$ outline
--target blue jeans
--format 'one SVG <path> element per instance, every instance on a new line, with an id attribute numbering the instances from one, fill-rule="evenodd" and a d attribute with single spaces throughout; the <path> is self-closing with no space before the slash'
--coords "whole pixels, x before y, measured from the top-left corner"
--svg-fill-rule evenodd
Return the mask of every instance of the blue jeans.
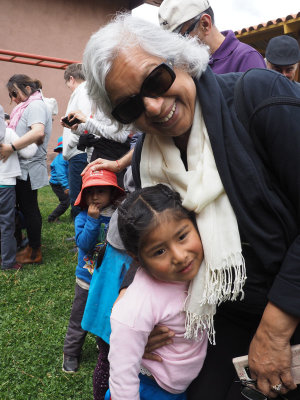
<path id="1" fill-rule="evenodd" d="M 186 392 L 178 394 L 173 394 L 163 389 L 157 384 L 155 380 L 151 379 L 151 378 L 141 374 L 139 374 L 140 384 L 140 400 L 187 400 Z M 105 400 L 110 400 L 110 394 L 109 389 L 105 396 Z"/>
<path id="2" fill-rule="evenodd" d="M 15 203 L 16 201 L 15 186 L 10 186 L 12 187 L 0 188 L 0 221 L 1 243 L 1 247 L 2 267 L 3 269 L 12 267 L 16 262 L 16 251 L 17 249 L 15 235 L 14 237 L 15 229 Z"/>
<path id="3" fill-rule="evenodd" d="M 82 184 L 82 180 L 81 173 L 87 165 L 87 153 L 80 153 L 69 159 L 69 192 L 71 208 L 71 215 L 74 220 L 81 210 L 79 206 L 73 206 L 81 189 Z"/>

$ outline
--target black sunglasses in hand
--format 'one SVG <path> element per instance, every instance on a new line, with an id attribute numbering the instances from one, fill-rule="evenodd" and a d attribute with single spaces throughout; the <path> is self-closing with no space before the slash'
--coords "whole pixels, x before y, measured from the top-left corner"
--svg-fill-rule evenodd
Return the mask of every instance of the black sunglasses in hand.
<path id="1" fill-rule="evenodd" d="M 248 400 L 268 400 L 269 398 L 261 392 L 255 387 L 256 381 L 251 379 L 249 380 L 243 380 L 239 381 L 243 387 L 241 393 L 244 398 Z M 286 397 L 279 393 L 277 399 L 288 400 Z"/>
<path id="2" fill-rule="evenodd" d="M 145 110 L 143 99 L 144 97 L 157 98 L 163 95 L 172 85 L 175 80 L 176 76 L 175 72 L 173 71 L 171 62 L 167 61 L 166 63 L 162 63 L 155 68 L 145 79 L 138 94 L 133 95 L 120 102 L 112 111 L 113 117 L 118 121 L 124 124 L 129 124 L 138 119 Z"/>

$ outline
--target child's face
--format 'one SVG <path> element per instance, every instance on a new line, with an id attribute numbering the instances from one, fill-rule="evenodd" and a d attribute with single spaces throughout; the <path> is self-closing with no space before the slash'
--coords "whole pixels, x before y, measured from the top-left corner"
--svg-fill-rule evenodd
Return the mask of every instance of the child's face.
<path id="1" fill-rule="evenodd" d="M 178 220 L 169 215 L 161 220 L 157 227 L 150 231 L 145 240 L 139 255 L 140 260 L 142 264 L 152 276 L 162 281 L 179 281 L 183 282 L 192 280 L 198 272 L 203 259 L 203 249 L 200 237 L 194 225 L 190 219 L 186 218 Z"/>
<path id="2" fill-rule="evenodd" d="M 108 206 L 111 202 L 111 194 L 112 190 L 110 186 L 93 186 L 86 188 L 84 191 L 85 199 L 87 206 L 88 207 L 93 204 L 94 205 L 100 210 Z"/>

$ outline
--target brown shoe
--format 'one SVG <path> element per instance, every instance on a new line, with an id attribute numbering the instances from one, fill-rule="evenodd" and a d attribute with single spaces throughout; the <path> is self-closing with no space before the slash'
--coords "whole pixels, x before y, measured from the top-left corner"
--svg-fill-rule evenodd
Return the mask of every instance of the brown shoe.
<path id="1" fill-rule="evenodd" d="M 16 259 L 18 263 L 25 264 L 41 264 L 42 262 L 42 258 L 41 247 L 37 248 L 39 249 L 35 249 L 31 248 L 28 244 L 28 246 L 26 246 L 24 250 L 18 253 Z"/>
<path id="2" fill-rule="evenodd" d="M 25 253 L 27 253 L 28 249 L 28 243 L 26 246 L 17 251 L 17 257 Z"/>

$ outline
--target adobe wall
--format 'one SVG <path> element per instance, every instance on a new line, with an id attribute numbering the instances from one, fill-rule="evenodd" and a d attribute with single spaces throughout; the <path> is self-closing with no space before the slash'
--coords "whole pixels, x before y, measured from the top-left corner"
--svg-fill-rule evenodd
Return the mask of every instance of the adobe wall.
<path id="1" fill-rule="evenodd" d="M 50 0 L 1 0 L 0 27 L 0 48 L 6 50 L 29 53 L 46 56 L 81 61 L 84 48 L 91 34 L 96 31 L 116 12 L 129 4 L 128 0 Z M 15 104 L 10 102 L 6 87 L 6 83 L 11 76 L 19 73 L 26 74 L 35 79 L 39 79 L 43 85 L 43 93 L 45 97 L 55 97 L 58 102 L 59 113 L 54 118 L 53 129 L 48 148 L 48 165 L 55 155 L 52 150 L 55 146 L 58 138 L 62 133 L 62 129 L 59 123 L 60 116 L 63 116 L 71 93 L 64 83 L 63 70 L 54 69 L 0 61 L 0 103 L 6 112 L 10 113 Z"/>

